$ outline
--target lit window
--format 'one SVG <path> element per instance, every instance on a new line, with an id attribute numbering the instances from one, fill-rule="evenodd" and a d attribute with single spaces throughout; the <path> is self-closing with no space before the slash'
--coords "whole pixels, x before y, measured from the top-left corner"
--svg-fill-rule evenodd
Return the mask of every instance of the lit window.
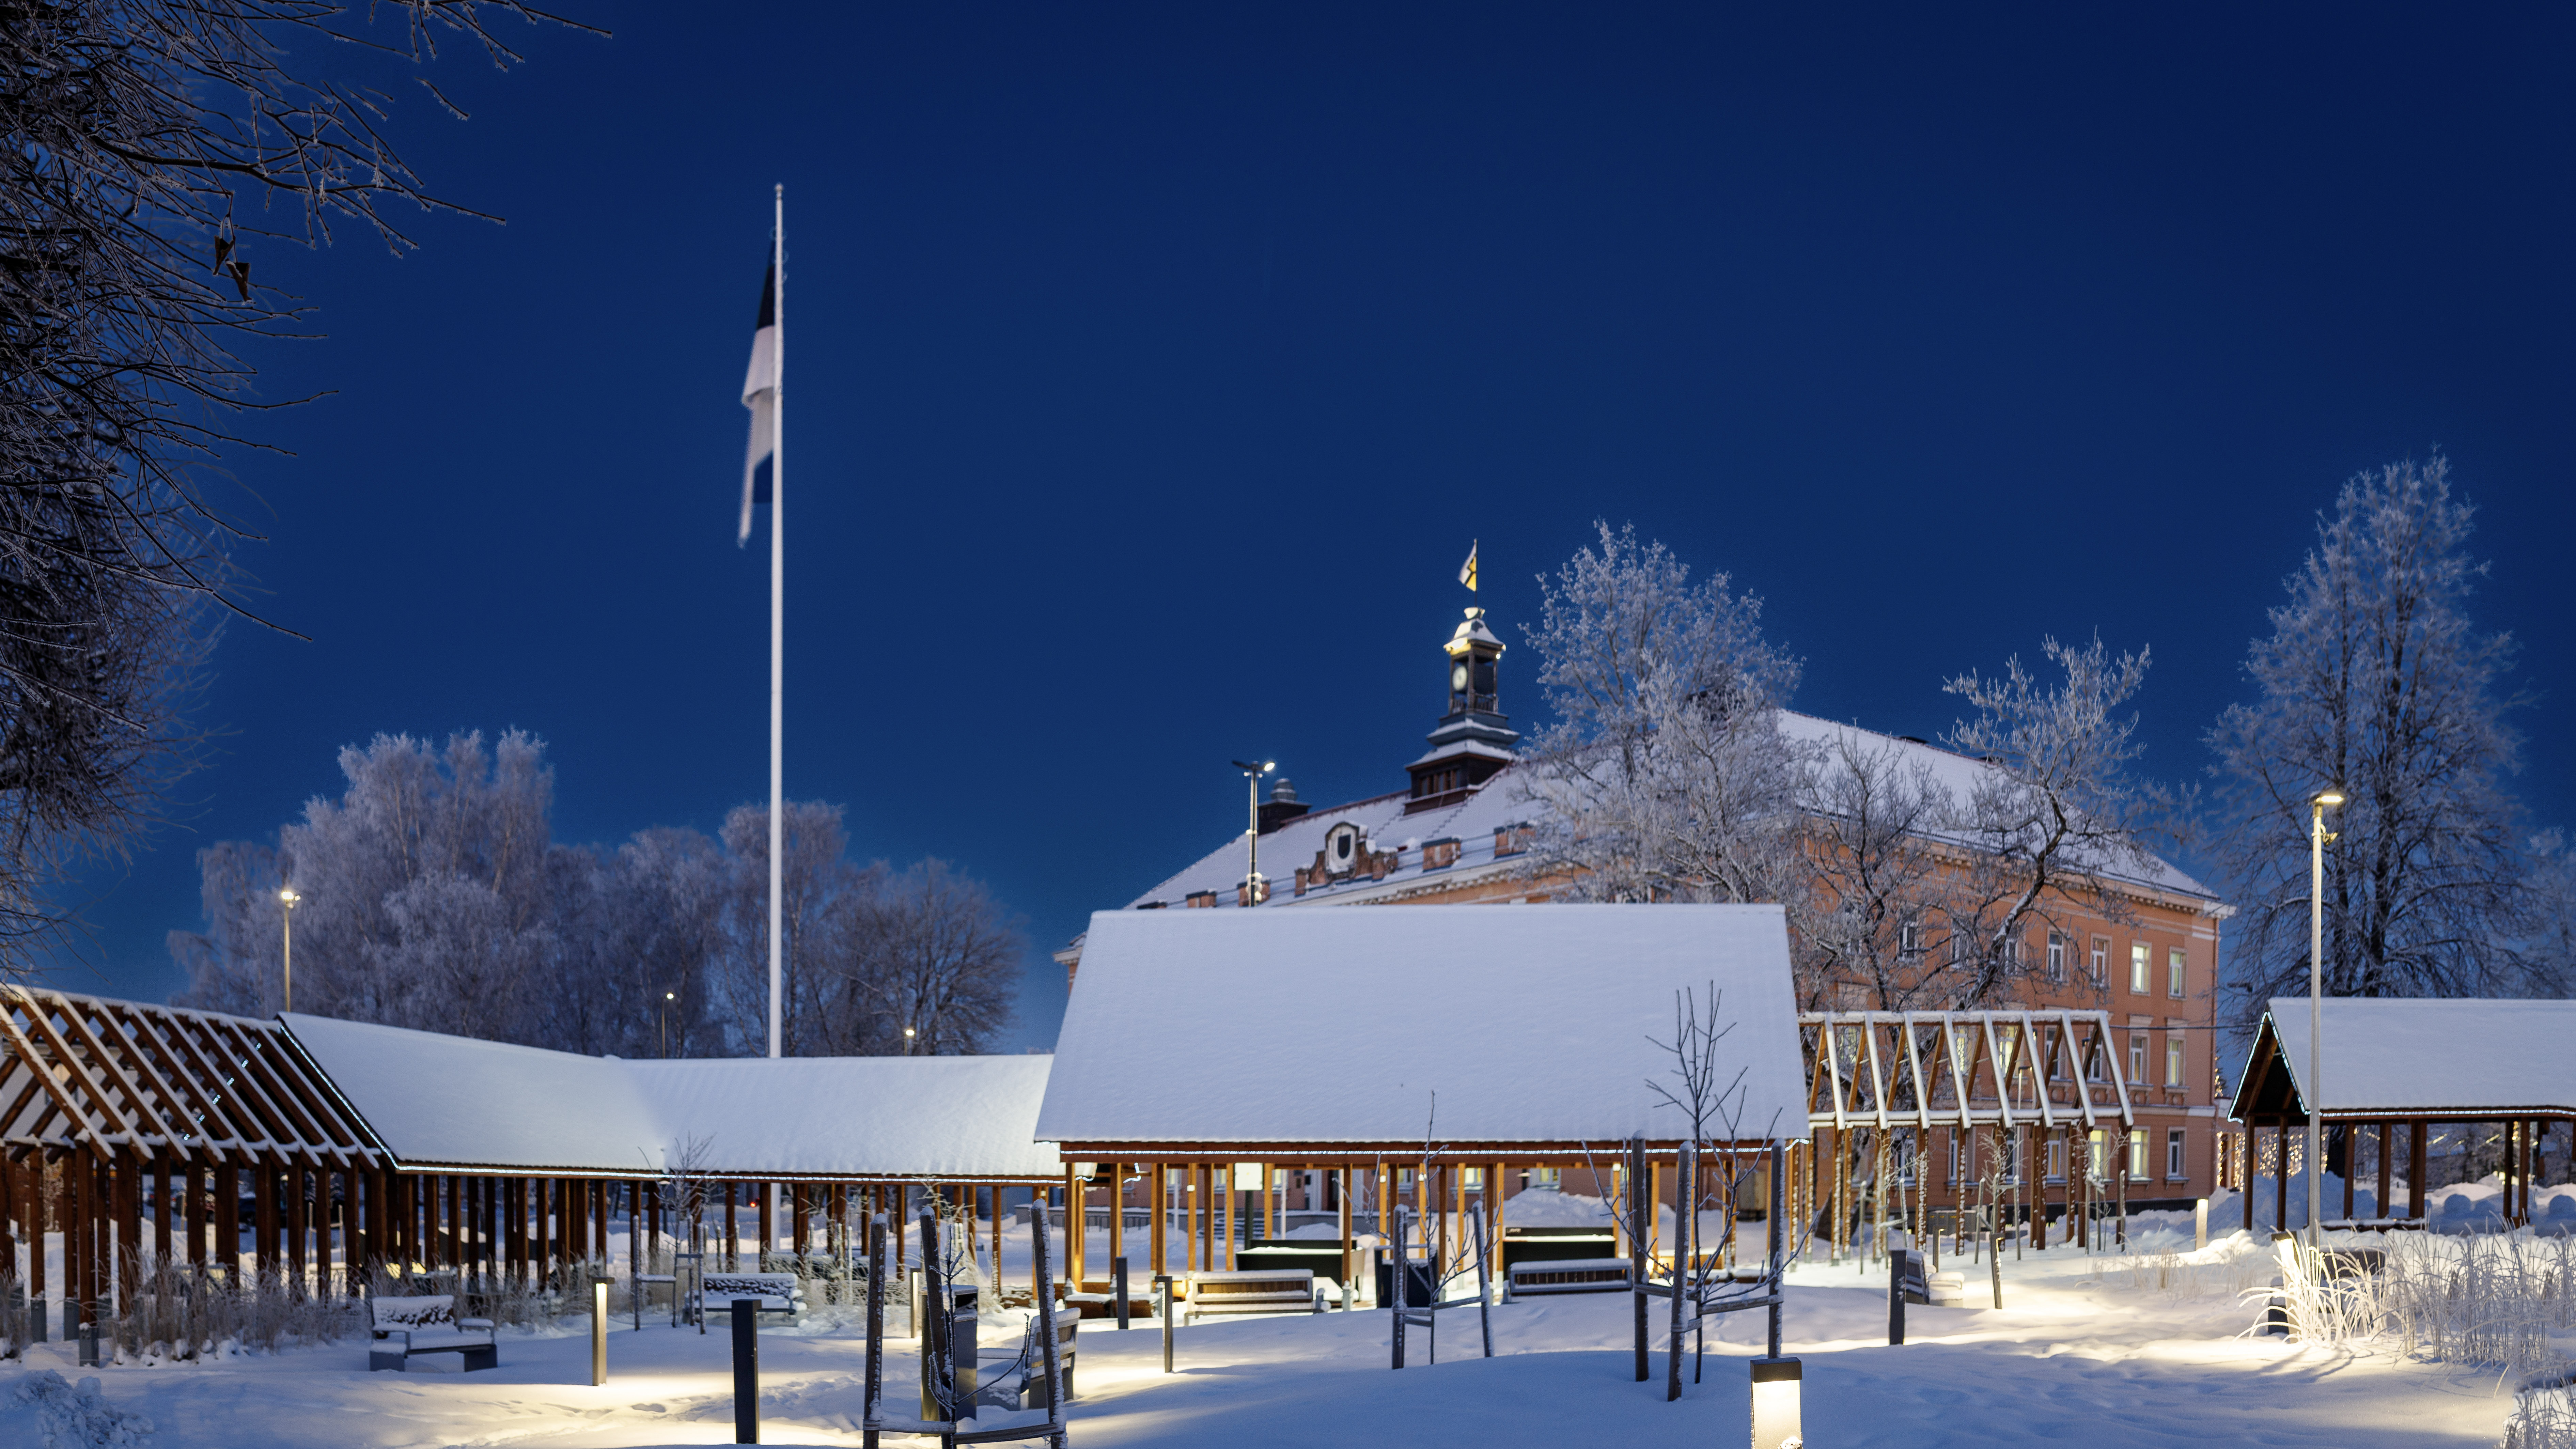
<path id="1" fill-rule="evenodd" d="M 2186 1137 L 2184 1129 L 2174 1128 L 2167 1130 L 2166 1157 L 2166 1177 L 2178 1181 L 2186 1179 Z"/>
<path id="2" fill-rule="evenodd" d="M 2047 1180 L 2063 1182 L 2066 1175 L 2065 1159 L 2066 1143 L 2061 1140 L 2052 1139 L 2047 1144 Z"/>
<path id="3" fill-rule="evenodd" d="M 2180 1031 L 2169 1029 L 2167 1033 L 2165 1060 L 2165 1084 L 2168 1088 L 2181 1089 L 2184 1084 L 2185 1039 Z"/>
<path id="4" fill-rule="evenodd" d="M 2087 1134 L 2087 1149 L 2084 1165 L 2084 1174 L 2088 1179 L 2098 1181 L 2103 1179 L 2108 1162 L 2109 1153 L 2107 1133 L 2104 1129 L 2095 1128 Z"/>
<path id="5" fill-rule="evenodd" d="M 2185 995 L 2186 971 L 2186 955 L 2182 948 L 2171 948 L 2168 955 L 2168 996 L 2173 999 L 2182 999 Z"/>
<path id="6" fill-rule="evenodd" d="M 2066 938 L 2060 933 L 2053 930 L 2048 933 L 2047 954 L 2047 965 L 2048 979 L 2053 982 L 2064 982 L 2065 976 Z"/>
<path id="7" fill-rule="evenodd" d="M 1531 1189 L 1542 1190 L 1558 1190 L 1561 1184 L 1561 1169 L 1554 1167 L 1536 1167 L 1528 1170 L 1525 1177 L 1525 1186 Z"/>
<path id="8" fill-rule="evenodd" d="M 1463 1190 L 1471 1192 L 1477 1192 L 1482 1190 L 1484 1183 L 1484 1170 L 1476 1165 L 1463 1168 Z"/>
<path id="9" fill-rule="evenodd" d="M 2134 1129 L 2128 1133 L 2128 1173 L 2131 1180 L 2145 1180 L 2148 1175 L 2148 1134 L 2146 1129 Z"/>
<path id="10" fill-rule="evenodd" d="M 2143 995 L 2148 993 L 2149 945 L 2143 942 L 2132 942 L 2130 989 L 2132 994 Z"/>

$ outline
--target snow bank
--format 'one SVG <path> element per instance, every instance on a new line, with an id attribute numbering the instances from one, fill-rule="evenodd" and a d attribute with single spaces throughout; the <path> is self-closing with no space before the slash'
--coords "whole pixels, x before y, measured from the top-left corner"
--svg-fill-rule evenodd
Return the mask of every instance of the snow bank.
<path id="1" fill-rule="evenodd" d="M 154 1430 L 151 1419 L 106 1404 L 98 1377 L 84 1377 L 75 1388 L 58 1371 L 46 1370 L 26 1377 L 10 1396 L 8 1422 L 20 1423 L 33 1430 L 32 1440 L 11 1435 L 12 1443 L 38 1445 L 45 1449 L 101 1449 L 138 1444 Z"/>

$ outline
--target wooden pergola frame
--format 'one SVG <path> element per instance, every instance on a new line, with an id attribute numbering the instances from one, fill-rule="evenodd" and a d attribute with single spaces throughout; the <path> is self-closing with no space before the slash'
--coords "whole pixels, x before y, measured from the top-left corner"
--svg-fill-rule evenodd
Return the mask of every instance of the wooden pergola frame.
<path id="1" fill-rule="evenodd" d="M 1809 1150 L 1792 1164 L 1793 1220 L 1809 1221 L 1825 1206 L 1829 1241 L 1841 1234 L 1857 1200 L 1852 1161 L 1856 1137 L 1865 1137 L 1877 1159 L 1878 1181 L 1892 1181 L 1895 1142 L 1911 1140 L 1923 1206 L 1964 1204 L 1982 1143 L 1994 1132 L 1993 1160 L 2001 1164 L 2004 1145 L 2030 1130 L 2038 1139 L 2022 1159 L 2020 1207 L 2040 1248 L 2047 1244 L 2047 1143 L 2063 1134 L 2068 1142 L 2068 1169 L 2059 1185 L 2061 1214 L 2092 1210 L 2092 1171 L 2081 1170 L 2075 1143 L 2090 1147 L 2090 1134 L 2116 1126 L 2122 1141 L 2111 1153 L 2114 1206 L 2124 1241 L 2130 1149 L 2136 1121 L 2113 1035 L 2120 1030 L 2107 1010 L 2007 1009 L 1979 1011 L 1811 1011 L 1799 1015 L 1802 1050 L 1809 1065 Z M 1961 1152 L 1961 1180 L 1940 1183 L 1920 1165 L 1934 1159 L 1934 1143 L 1944 1138 Z"/>
<path id="2" fill-rule="evenodd" d="M 147 1196 L 155 1216 L 148 1235 L 161 1260 L 207 1261 L 206 1238 L 239 1240 L 238 1205 L 245 1180 L 258 1204 L 254 1217 L 259 1266 L 300 1271 L 309 1229 L 328 1233 L 333 1177 L 351 1184 L 382 1176 L 388 1159 L 351 1119 L 275 1024 L 219 1014 L 0 984 L 0 1263 L 11 1263 L 20 1238 L 39 1244 L 48 1217 L 65 1231 L 65 1296 L 90 1323 L 111 1303 L 121 1311 L 127 1280 L 114 1267 L 144 1247 Z M 44 1293 L 42 1254 L 35 1254 L 29 1289 Z"/>

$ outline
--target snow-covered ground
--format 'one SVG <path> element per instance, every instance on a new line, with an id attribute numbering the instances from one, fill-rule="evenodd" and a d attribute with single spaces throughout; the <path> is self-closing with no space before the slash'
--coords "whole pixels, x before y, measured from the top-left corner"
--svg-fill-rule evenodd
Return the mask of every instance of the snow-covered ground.
<path id="1" fill-rule="evenodd" d="M 2145 1229 L 2128 1257 L 2058 1248 L 2002 1263 L 2006 1308 L 1911 1308 L 1907 1346 L 1888 1348 L 1883 1269 L 1814 1264 L 1793 1271 L 1786 1349 L 1804 1359 L 1807 1442 L 1819 1445 L 1949 1446 L 2060 1442 L 2100 1434 L 2148 1444 L 2495 1445 L 2511 1403 L 2492 1373 L 2238 1336 L 2255 1314 L 2236 1293 L 2270 1281 L 2265 1253 L 2238 1237 L 2176 1259 L 2154 1250 L 2190 1246 L 2182 1231 Z M 1739 1443 L 1749 1414 L 1745 1358 L 1760 1351 L 1758 1314 L 1715 1320 L 1704 1382 L 1664 1403 L 1660 1353 L 1650 1385 L 1634 1383 L 1625 1296 L 1546 1298 L 1494 1309 L 1497 1361 L 1474 1357 L 1474 1312 L 1444 1314 L 1436 1366 L 1416 1330 L 1413 1367 L 1390 1373 L 1383 1312 L 1218 1321 L 1179 1329 L 1177 1374 L 1161 1373 L 1159 1332 L 1085 1323 L 1072 1428 L 1076 1444 L 1299 1446 L 1392 1436 L 1497 1445 Z M 463 1376 L 449 1363 L 371 1375 L 356 1341 L 193 1365 L 94 1369 L 105 1405 L 152 1421 L 146 1444 L 286 1449 L 327 1446 L 531 1445 L 618 1446 L 731 1442 L 733 1408 L 727 1338 L 657 1325 L 611 1333 L 609 1386 L 590 1387 L 587 1325 L 573 1317 L 552 1335 L 504 1333 L 500 1369 Z M 766 1443 L 858 1444 L 863 1344 L 847 1313 L 762 1333 Z M 36 1406 L 16 1403 L 22 1385 L 49 1370 L 80 1379 L 63 1344 L 51 1344 L 0 1370 L 0 1445 L 37 1445 Z M 896 1340 L 888 1396 L 898 1405 L 914 1392 L 909 1340 Z M 1943 1266 L 1968 1273 L 1970 1305 L 1990 1302 L 1985 1267 L 1951 1258 Z M 1005 1275 L 1023 1279 L 1025 1234 L 1010 1233 Z"/>

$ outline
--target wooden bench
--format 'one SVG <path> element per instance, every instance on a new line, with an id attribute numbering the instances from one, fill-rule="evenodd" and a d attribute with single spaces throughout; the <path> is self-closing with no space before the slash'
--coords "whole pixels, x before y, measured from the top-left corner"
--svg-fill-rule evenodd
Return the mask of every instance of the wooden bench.
<path id="1" fill-rule="evenodd" d="M 805 1306 L 798 1280 L 793 1274 L 771 1273 L 710 1272 L 703 1275 L 696 1286 L 702 1314 L 730 1314 L 735 1299 L 753 1299 L 758 1301 L 757 1313 L 782 1315 L 793 1321 L 801 1316 Z"/>
<path id="2" fill-rule="evenodd" d="M 385 1369 L 405 1370 L 409 1355 L 455 1351 L 461 1355 L 463 1371 L 498 1368 L 497 1345 L 493 1321 L 475 1318 L 457 1319 L 454 1295 L 369 1296 L 369 1371 Z"/>
<path id="3" fill-rule="evenodd" d="M 1271 1269 L 1263 1270 L 1196 1272 L 1186 1276 L 1186 1321 L 1206 1316 L 1250 1313 L 1317 1312 L 1317 1303 L 1314 1272 L 1308 1269 Z"/>
<path id="4" fill-rule="evenodd" d="M 1535 1294 L 1549 1294 L 1629 1291 L 1632 1285 L 1631 1260 L 1624 1258 L 1535 1260 L 1512 1264 L 1509 1272 L 1509 1293 L 1515 1298 Z"/>

